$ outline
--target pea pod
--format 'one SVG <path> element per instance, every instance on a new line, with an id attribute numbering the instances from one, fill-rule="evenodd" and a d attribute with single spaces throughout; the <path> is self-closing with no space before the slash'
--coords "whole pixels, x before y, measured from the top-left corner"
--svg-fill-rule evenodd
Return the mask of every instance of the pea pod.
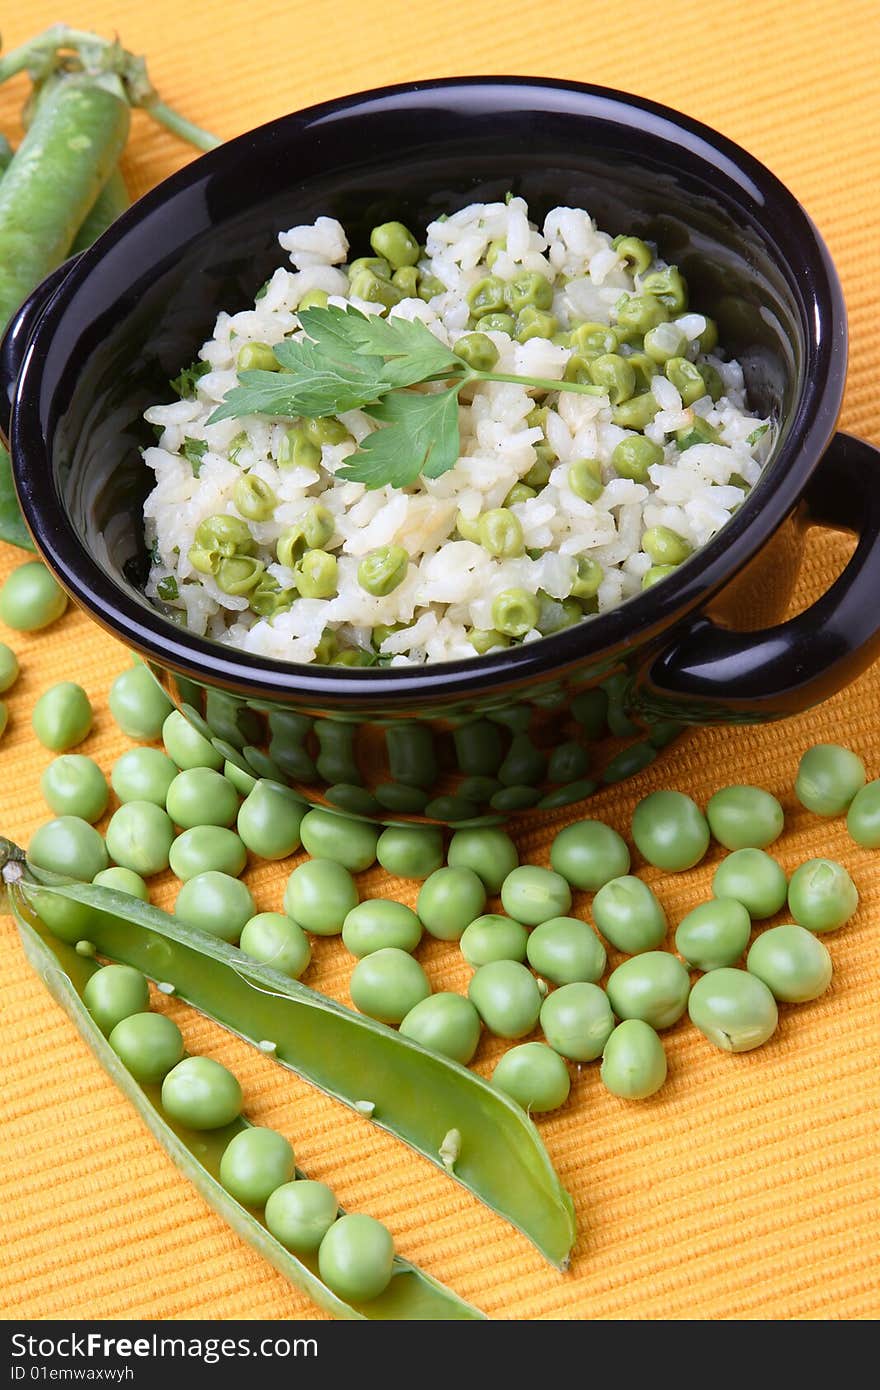
<path id="1" fill-rule="evenodd" d="M 234 1199 L 219 1182 L 220 1161 L 230 1139 L 250 1125 L 242 1116 L 220 1130 L 193 1131 L 169 1118 L 160 1105 L 160 1085 L 138 1083 L 115 1054 L 82 1001 L 82 992 L 89 978 L 100 968 L 94 960 L 79 955 L 74 947 L 50 937 L 13 887 L 11 895 L 19 934 L 29 962 L 96 1055 L 99 1061 L 179 1168 L 231 1228 L 319 1307 L 339 1319 L 388 1320 L 477 1320 L 486 1316 L 401 1257 L 396 1257 L 391 1282 L 380 1296 L 361 1307 L 343 1301 L 319 1278 L 317 1256 L 294 1256 L 271 1234 L 260 1216 Z M 296 1179 L 307 1176 L 297 1169 Z"/>
<path id="2" fill-rule="evenodd" d="M 14 909 L 51 918 L 68 940 L 88 939 L 102 957 L 133 966 L 155 981 L 171 983 L 178 997 L 256 1046 L 272 1042 L 275 1059 L 344 1104 L 363 1112 L 363 1101 L 373 1104 L 371 1119 L 444 1169 L 441 1148 L 450 1131 L 458 1130 L 462 1143 L 451 1175 L 529 1238 L 551 1262 L 564 1269 L 575 1235 L 573 1203 L 558 1179 L 535 1126 L 522 1109 L 478 1075 L 365 1016 L 356 1013 L 147 904 L 111 889 L 83 884 L 38 883 L 22 875 L 10 890 Z"/>

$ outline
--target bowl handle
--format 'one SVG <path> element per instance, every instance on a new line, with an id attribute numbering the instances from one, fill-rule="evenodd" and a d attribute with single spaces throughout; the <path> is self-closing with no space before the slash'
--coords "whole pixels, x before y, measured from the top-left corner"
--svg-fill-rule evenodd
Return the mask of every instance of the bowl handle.
<path id="1" fill-rule="evenodd" d="M 720 627 L 706 616 L 696 617 L 637 679 L 635 701 L 640 708 L 692 723 L 750 723 L 788 716 L 821 702 L 858 676 L 880 651 L 880 450 L 845 433 L 836 433 L 804 493 L 807 523 L 856 533 L 859 543 L 844 570 L 823 596 L 802 613 L 778 625 L 757 631 L 739 632 Z"/>
<path id="2" fill-rule="evenodd" d="M 0 435 L 8 442 L 10 414 L 18 375 L 37 324 L 46 306 L 79 257 L 79 255 L 69 258 L 42 280 L 22 304 L 10 320 L 0 342 Z"/>

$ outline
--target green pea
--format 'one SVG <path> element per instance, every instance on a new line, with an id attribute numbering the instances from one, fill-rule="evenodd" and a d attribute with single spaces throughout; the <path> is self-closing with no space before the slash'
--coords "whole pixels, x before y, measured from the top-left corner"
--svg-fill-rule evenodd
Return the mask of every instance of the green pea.
<path id="1" fill-rule="evenodd" d="M 4 643 L 0 642 L 0 694 L 4 693 L 11 688 L 18 678 L 20 671 L 18 660 L 14 651 Z"/>
<path id="2" fill-rule="evenodd" d="M 423 275 L 420 280 L 418 292 L 418 297 L 425 302 L 429 302 L 438 295 L 445 293 L 446 289 L 446 285 L 434 275 Z"/>
<path id="3" fill-rule="evenodd" d="M 373 825 L 333 812 L 312 808 L 303 818 L 300 825 L 300 834 L 303 846 L 312 857 L 333 860 L 352 872 L 357 872 L 367 869 L 375 862 L 378 832 Z"/>
<path id="4" fill-rule="evenodd" d="M 631 1100 L 645 1099 L 657 1092 L 665 1082 L 667 1074 L 667 1062 L 662 1043 L 655 1030 L 639 1019 L 624 1020 L 613 1030 L 605 1045 L 600 1072 L 601 1080 L 608 1091 L 621 1098 Z"/>
<path id="5" fill-rule="evenodd" d="M 664 456 L 662 447 L 642 435 L 630 435 L 619 442 L 612 451 L 611 464 L 618 476 L 643 483 L 649 480 L 649 468 L 662 462 Z"/>
<path id="6" fill-rule="evenodd" d="M 162 738 L 167 753 L 181 771 L 196 767 L 207 767 L 217 770 L 222 769 L 224 758 L 213 746 L 187 719 L 179 710 L 172 710 L 162 725 Z"/>
<path id="7" fill-rule="evenodd" d="M 612 245 L 623 262 L 632 266 L 635 272 L 641 274 L 648 270 L 654 258 L 651 248 L 643 240 L 631 235 L 624 235 L 614 239 Z"/>
<path id="8" fill-rule="evenodd" d="M 437 939 L 450 941 L 460 939 L 465 928 L 482 913 L 486 900 L 486 889 L 478 874 L 468 867 L 446 867 L 435 870 L 423 883 L 417 899 L 416 911 L 426 931 Z"/>
<path id="9" fill-rule="evenodd" d="M 134 739 L 153 740 L 161 735 L 164 722 L 173 709 L 173 704 L 146 665 L 139 663 L 115 678 L 110 688 L 108 699 L 110 711 L 116 723 L 127 736 Z"/>
<path id="10" fill-rule="evenodd" d="M 559 873 L 532 865 L 524 865 L 514 869 L 505 877 L 501 889 L 501 899 L 504 909 L 511 917 L 527 926 L 535 926 L 554 917 L 565 915 L 571 906 L 571 893 L 568 883 Z"/>
<path id="11" fill-rule="evenodd" d="M 763 981 L 778 1001 L 789 1002 L 804 1002 L 817 998 L 828 989 L 832 976 L 832 959 L 825 944 L 803 926 L 786 924 L 767 930 L 756 939 L 749 951 L 746 964 L 749 972 Z"/>
<path id="12" fill-rule="evenodd" d="M 381 279 L 390 280 L 391 272 L 391 265 L 385 257 L 360 257 L 351 262 L 348 268 L 349 276 L 356 275 L 366 270 Z"/>
<path id="13" fill-rule="evenodd" d="M 483 332 L 478 332 L 465 335 L 457 340 L 454 346 L 454 354 L 474 370 L 480 372 L 491 372 L 499 360 L 499 352 L 490 338 Z"/>
<path id="14" fill-rule="evenodd" d="M 496 914 L 486 914 L 475 918 L 465 929 L 459 942 L 462 954 L 469 965 L 476 968 L 495 960 L 510 960 L 520 962 L 525 961 L 528 933 L 524 926 L 510 918 Z"/>
<path id="15" fill-rule="evenodd" d="M 641 585 L 642 590 L 647 590 L 676 572 L 678 566 L 673 564 L 666 564 L 664 565 L 653 566 L 643 575 Z"/>
<path id="16" fill-rule="evenodd" d="M 424 1047 L 463 1065 L 468 1065 L 477 1050 L 481 1034 L 481 1023 L 479 1014 L 471 1001 L 454 992 L 439 992 L 420 1001 L 411 1008 L 401 1022 L 399 1030 L 401 1034 L 419 1043 Z"/>
<path id="17" fill-rule="evenodd" d="M 606 354 L 594 359 L 590 365 L 590 373 L 592 381 L 606 392 L 612 405 L 628 400 L 635 392 L 636 379 L 634 370 L 628 361 L 618 354 Z"/>
<path id="18" fill-rule="evenodd" d="M 707 820 L 694 801 L 683 793 L 672 791 L 657 791 L 642 799 L 635 808 L 632 820 L 632 835 L 637 848 L 648 862 L 667 871 L 682 871 L 693 867 L 703 859 L 709 846 L 710 832 Z"/>
<path id="19" fill-rule="evenodd" d="M 505 877 L 519 864 L 519 856 L 515 844 L 506 832 L 495 826 L 457 830 L 451 838 L 447 855 L 448 864 L 452 867 L 465 867 L 474 871 L 482 881 L 488 893 L 499 893 Z"/>
<path id="20" fill-rule="evenodd" d="M 28 859 L 35 866 L 81 882 L 91 882 L 97 873 L 108 867 L 108 854 L 103 838 L 87 821 L 75 816 L 65 815 L 43 824 L 32 835 L 28 849 Z"/>
<path id="21" fill-rule="evenodd" d="M 288 1249 L 298 1254 L 312 1254 L 317 1251 L 325 1235 L 337 1218 L 338 1204 L 335 1195 L 327 1185 L 313 1180 L 301 1179 L 276 1187 L 266 1201 L 264 1220 L 271 1234 Z"/>
<path id="22" fill-rule="evenodd" d="M 525 551 L 522 527 L 516 515 L 505 508 L 494 508 L 482 514 L 478 526 L 479 542 L 490 555 L 505 558 L 513 558 L 523 555 Z"/>
<path id="23" fill-rule="evenodd" d="M 215 514 L 203 520 L 196 529 L 193 547 L 202 555 L 202 562 L 195 566 L 209 573 L 215 573 L 221 560 L 231 558 L 237 554 L 254 554 L 255 543 L 246 522 L 240 518 L 225 514 Z"/>
<path id="24" fill-rule="evenodd" d="M 284 897 L 284 911 L 306 930 L 320 936 L 336 935 L 341 933 L 346 916 L 358 904 L 358 891 L 349 871 L 336 861 L 325 859 L 312 859 L 296 867 L 289 876 Z"/>
<path id="25" fill-rule="evenodd" d="M 370 245 L 377 255 L 385 259 L 395 271 L 403 267 L 412 267 L 417 264 L 420 254 L 420 248 L 417 240 L 404 224 L 395 221 L 382 224 L 374 228 L 370 235 Z"/>
<path id="26" fill-rule="evenodd" d="M 83 1001 L 100 1029 L 107 1036 L 120 1021 L 132 1015 L 150 1009 L 149 987 L 145 976 L 139 971 L 126 965 L 110 964 L 98 970 L 88 979 L 83 990 Z"/>
<path id="27" fill-rule="evenodd" d="M 295 1159 L 293 1148 L 285 1137 L 269 1128 L 259 1127 L 248 1127 L 234 1136 L 224 1150 L 220 1161 L 219 1174 L 221 1183 L 236 1200 L 249 1207 L 263 1207 L 275 1189 L 289 1182 L 294 1174 Z"/>
<path id="28" fill-rule="evenodd" d="M 718 898 L 731 898 L 743 904 L 753 920 L 768 918 L 780 910 L 785 903 L 788 885 L 784 871 L 775 859 L 762 850 L 747 848 L 730 853 L 716 869 L 712 882 L 712 894 Z"/>
<path id="29" fill-rule="evenodd" d="M 239 836 L 229 829 L 210 826 L 197 826 L 186 830 L 173 841 L 169 855 L 170 866 L 174 874 L 183 882 L 203 873 L 214 871 L 237 877 L 243 870 L 247 861 L 247 851 Z"/>
<path id="30" fill-rule="evenodd" d="M 777 1006 L 772 992 L 757 976 L 744 970 L 720 967 L 701 976 L 691 989 L 688 1010 L 691 1021 L 717 1047 L 730 1052 L 748 1051 L 765 1043 L 776 1029 L 778 1018 Z"/>
<path id="31" fill-rule="evenodd" d="M 401 266 L 392 273 L 392 283 L 403 293 L 406 298 L 412 298 L 417 297 L 419 284 L 421 278 L 420 273 L 415 266 Z"/>
<path id="32" fill-rule="evenodd" d="M 384 597 L 394 591 L 406 578 L 409 562 L 409 555 L 403 547 L 395 545 L 381 547 L 371 552 L 362 559 L 358 566 L 357 574 L 358 582 L 365 591 L 377 597 Z"/>
<path id="33" fill-rule="evenodd" d="M 621 341 L 613 327 L 593 321 L 587 321 L 577 326 L 571 333 L 571 347 L 573 352 L 588 360 L 607 354 L 617 353 Z"/>
<path id="34" fill-rule="evenodd" d="M 280 365 L 271 346 L 263 342 L 246 342 L 238 351 L 236 362 L 237 371 L 241 372 L 257 370 L 275 372 L 280 371 Z"/>
<path id="35" fill-rule="evenodd" d="M 338 445 L 351 439 L 351 435 L 342 422 L 333 417 L 325 417 L 304 420 L 302 427 L 307 438 L 320 448 L 324 444 Z M 332 535 L 335 523 L 329 510 L 317 503 L 307 515 L 305 525 L 306 533 L 309 528 L 309 517 L 316 513 L 325 513 L 330 517 L 331 527 L 323 543 Z M 310 540 L 308 544 L 315 544 Z"/>
<path id="36" fill-rule="evenodd" d="M 553 300 L 553 286 L 547 278 L 539 273 L 523 271 L 506 284 L 504 291 L 504 298 L 512 313 L 516 315 L 528 307 L 533 307 L 539 310 L 547 310 L 551 308 Z"/>
<path id="37" fill-rule="evenodd" d="M 803 806 L 821 816 L 833 816 L 845 813 L 858 792 L 866 785 L 866 772 L 862 760 L 849 749 L 834 744 L 819 744 L 805 752 L 799 763 L 795 785 L 795 794 Z"/>
<path id="38" fill-rule="evenodd" d="M 258 586 L 264 575 L 265 567 L 261 561 L 249 556 L 238 556 L 231 559 L 221 561 L 215 576 L 217 585 L 223 592 L 233 595 L 245 595 Z"/>
<path id="39" fill-rule="evenodd" d="M 724 393 L 724 386 L 722 378 L 717 369 L 709 362 L 701 358 L 697 364 L 700 374 L 703 379 L 706 391 L 714 402 L 718 401 Z"/>
<path id="40" fill-rule="evenodd" d="M 591 503 L 595 502 L 601 495 L 604 490 L 601 465 L 599 461 L 595 459 L 580 458 L 574 461 L 569 467 L 567 477 L 569 487 L 576 496 Z"/>
<path id="41" fill-rule="evenodd" d="M 824 858 L 815 858 L 807 861 L 795 870 L 788 885 L 788 905 L 796 923 L 816 933 L 836 930 L 851 918 L 858 907 L 859 897 L 855 884 L 846 869 L 835 861 Z"/>
<path id="42" fill-rule="evenodd" d="M 644 277 L 642 284 L 643 291 L 654 295 L 674 313 L 682 313 L 687 309 L 688 299 L 686 282 L 677 267 L 671 265 L 663 270 L 656 271 Z"/>
<path id="43" fill-rule="evenodd" d="M 562 1056 L 578 1062 L 592 1061 L 600 1055 L 615 1022 L 610 1003 L 605 991 L 593 982 L 578 981 L 566 983 L 554 990 L 544 999 L 540 1012 L 540 1024 L 549 1046 Z"/>
<path id="44" fill-rule="evenodd" d="M 7 626 L 15 631 L 30 632 L 40 630 L 50 625 L 63 615 L 68 605 L 67 595 L 44 565 L 38 559 L 21 565 L 12 572 L 0 589 L 0 617 Z"/>
<path id="45" fill-rule="evenodd" d="M 493 314 L 505 311 L 505 283 L 495 276 L 491 275 L 478 280 L 468 291 L 466 296 L 472 318 L 480 319 L 487 314 Z"/>
<path id="46" fill-rule="evenodd" d="M 423 880 L 443 864 L 443 844 L 441 832 L 431 827 L 407 826 L 391 826 L 382 831 L 376 845 L 376 857 L 386 872 L 400 878 Z"/>
<path id="47" fill-rule="evenodd" d="M 671 359 L 683 357 L 687 344 L 686 335 L 675 323 L 664 322 L 648 330 L 644 336 L 644 351 L 654 362 L 662 366 Z"/>
<path id="48" fill-rule="evenodd" d="M 416 913 L 404 904 L 392 900 L 370 899 L 358 904 L 348 912 L 343 923 L 342 936 L 343 943 L 354 956 L 361 958 L 377 950 L 392 947 L 408 952 L 414 951 L 422 937 L 422 925 Z"/>
<path id="49" fill-rule="evenodd" d="M 282 784 L 266 779 L 259 779 L 239 808 L 236 828 L 244 846 L 262 859 L 275 860 L 287 858 L 299 847 L 301 827 L 308 809 L 307 805 Z"/>
<path id="50" fill-rule="evenodd" d="M 335 556 L 320 550 L 311 550 L 306 552 L 296 566 L 295 571 L 296 585 L 303 598 L 328 598 L 336 595 L 338 579 L 338 562 Z"/>
<path id="51" fill-rule="evenodd" d="M 390 1281 L 393 1268 L 394 1250 L 392 1238 L 385 1225 L 364 1214 L 350 1214 L 338 1218 L 330 1227 L 321 1242 L 318 1252 L 320 1278 L 336 1294 L 347 1301 L 357 1303 L 368 1302 L 382 1293 Z"/>
<path id="52" fill-rule="evenodd" d="M 313 289 L 305 293 L 299 301 L 297 308 L 297 312 L 306 309 L 315 307 L 322 308 L 327 307 L 329 296 L 327 292 L 319 289 Z"/>
<path id="53" fill-rule="evenodd" d="M 284 914 L 273 912 L 264 912 L 250 917 L 242 929 L 239 946 L 243 953 L 293 979 L 300 979 L 311 961 L 311 946 L 307 935 L 299 925 Z"/>
<path id="54" fill-rule="evenodd" d="M 576 576 L 570 592 L 571 596 L 577 599 L 587 601 L 595 597 L 604 577 L 604 571 L 600 563 L 591 557 L 579 556 L 576 561 Z"/>
<path id="55" fill-rule="evenodd" d="M 692 547 L 684 538 L 665 526 L 647 528 L 642 537 L 642 548 L 657 565 L 669 564 L 677 565 L 683 562 L 692 552 Z"/>
<path id="56" fill-rule="evenodd" d="M 510 644 L 510 638 L 494 629 L 485 630 L 469 629 L 467 636 L 476 653 L 482 655 L 497 648 L 507 648 Z"/>
<path id="57" fill-rule="evenodd" d="M 322 456 L 320 444 L 309 436 L 304 425 L 290 427 L 281 439 L 276 455 L 276 463 L 281 470 L 292 468 L 306 468 L 316 473 L 321 463 Z M 280 563 L 286 563 L 278 555 Z M 281 538 L 278 543 L 280 547 Z"/>
<path id="58" fill-rule="evenodd" d="M 115 1025 L 108 1040 L 111 1047 L 134 1078 L 142 1084 L 157 1084 L 184 1058 L 184 1043 L 180 1029 L 172 1019 L 163 1014 L 142 1012 L 124 1018 Z"/>
<path id="59" fill-rule="evenodd" d="M 499 593 L 494 600 L 491 611 L 494 628 L 505 636 L 522 637 L 536 626 L 539 614 L 539 601 L 521 588 L 512 588 Z"/>
<path id="60" fill-rule="evenodd" d="M 549 444 L 535 445 L 536 461 L 523 476 L 522 481 L 527 485 L 538 490 L 544 487 L 549 480 L 552 469 L 551 462 L 556 457 L 555 452 Z"/>
<path id="61" fill-rule="evenodd" d="M 612 423 L 626 429 L 642 431 L 651 421 L 659 410 L 659 405 L 652 393 L 647 390 L 631 397 L 612 408 Z"/>
<path id="62" fill-rule="evenodd" d="M 161 1098 L 162 1106 L 173 1119 L 193 1130 L 211 1130 L 221 1128 L 230 1123 L 240 1115 L 243 1100 L 241 1088 L 236 1078 L 221 1064 L 206 1057 L 185 1057 L 166 1075 L 162 1085 Z"/>
<path id="63" fill-rule="evenodd" d="M 130 869 L 144 878 L 168 869 L 174 837 L 174 826 L 166 812 L 152 802 L 142 801 L 131 801 L 120 806 L 111 818 L 106 831 L 106 844 L 109 855 L 117 865 Z"/>
<path id="64" fill-rule="evenodd" d="M 562 916 L 549 919 L 534 928 L 528 939 L 526 952 L 529 963 L 539 976 L 553 984 L 562 985 L 579 982 L 597 983 L 605 971 L 607 960 L 606 951 L 597 935 L 588 924 L 576 918 Z"/>
<path id="65" fill-rule="evenodd" d="M 362 269 L 349 276 L 349 293 L 352 298 L 357 298 L 368 302 L 381 304 L 387 309 L 400 302 L 403 297 L 403 293 L 386 278 L 368 269 Z"/>
<path id="66" fill-rule="evenodd" d="M 146 884 L 140 875 L 132 870 L 117 866 L 100 871 L 92 880 L 94 884 L 127 894 L 145 902 L 149 901 L 149 891 Z"/>
<path id="67" fill-rule="evenodd" d="M 482 315 L 480 321 L 482 331 L 487 334 L 491 332 L 503 332 L 512 338 L 515 328 L 515 320 L 513 315 L 495 312 Z"/>
<path id="68" fill-rule="evenodd" d="M 360 1012 L 387 1024 L 398 1025 L 416 1004 L 430 995 L 431 986 L 423 967 L 408 952 L 395 947 L 385 947 L 362 957 L 355 966 L 350 979 L 349 986 L 352 1002 Z"/>
<path id="69" fill-rule="evenodd" d="M 7 726 L 8 718 L 8 708 L 5 702 L 0 701 L 0 736 L 1 738 Z"/>
<path id="70" fill-rule="evenodd" d="M 594 920 L 599 931 L 616 949 L 632 955 L 657 948 L 663 942 L 667 929 L 666 917 L 662 906 L 650 887 L 639 878 L 628 874 L 609 881 L 598 890 L 592 904 Z"/>
<path id="71" fill-rule="evenodd" d="M 51 810 L 57 815 L 74 815 L 93 823 L 101 818 L 108 804 L 109 789 L 103 773 L 94 760 L 83 755 L 67 754 L 53 760 L 43 773 L 40 782 L 41 791 Z"/>
<path id="72" fill-rule="evenodd" d="M 238 811 L 239 801 L 235 789 L 222 774 L 212 769 L 200 767 L 179 772 L 169 786 L 166 799 L 166 809 L 174 824 L 185 830 L 198 825 L 230 826 L 235 820 Z"/>
<path id="73" fill-rule="evenodd" d="M 699 368 L 684 357 L 670 358 L 665 364 L 664 371 L 667 378 L 677 389 L 681 397 L 683 405 L 689 407 L 708 393 L 706 383 Z"/>
<path id="74" fill-rule="evenodd" d="M 744 785 L 722 788 L 711 797 L 706 808 L 706 815 L 713 837 L 728 850 L 750 848 L 761 849 L 776 841 L 784 826 L 784 812 L 778 800 L 772 794 L 754 786 Z"/>
<path id="75" fill-rule="evenodd" d="M 81 743 L 89 734 L 93 720 L 93 710 L 85 691 L 79 685 L 72 682 L 61 682 L 52 686 L 41 695 L 32 711 L 32 727 L 37 738 L 44 747 L 56 752 L 62 752 Z"/>
<path id="76" fill-rule="evenodd" d="M 745 906 L 734 899 L 720 897 L 699 905 L 686 915 L 678 925 L 675 935 L 675 948 L 692 968 L 707 971 L 736 964 L 746 950 L 751 932 L 751 919 Z"/>
<path id="77" fill-rule="evenodd" d="M 552 339 L 558 331 L 558 321 L 555 315 L 546 312 L 532 305 L 527 305 L 517 314 L 514 331 L 514 337 L 517 342 L 524 343 L 534 338 Z"/>
<path id="78" fill-rule="evenodd" d="M 649 293 L 642 293 L 637 295 L 624 295 L 615 307 L 616 320 L 619 333 L 636 335 L 642 337 L 651 329 L 668 320 L 671 316 L 668 308 L 659 298 Z"/>
<path id="79" fill-rule="evenodd" d="M 571 1082 L 567 1066 L 559 1053 L 540 1041 L 516 1045 L 501 1056 L 492 1073 L 492 1084 L 509 1096 L 529 1112 L 546 1113 L 562 1106 L 568 1098 Z"/>
<path id="80" fill-rule="evenodd" d="M 509 960 L 496 960 L 479 967 L 472 977 L 468 987 L 468 996 L 488 1030 L 499 1037 L 517 1039 L 531 1032 L 536 1024 L 540 1013 L 542 997 L 536 980 L 525 965 Z"/>
<path id="81" fill-rule="evenodd" d="M 872 781 L 858 791 L 849 806 L 847 813 L 847 830 L 850 836 L 856 843 L 865 848 L 875 848 L 880 846 L 880 781 Z"/>
<path id="82" fill-rule="evenodd" d="M 181 886 L 174 908 L 175 916 L 189 926 L 230 943 L 237 942 L 245 925 L 255 913 L 254 900 L 247 886 L 238 879 L 222 872 L 210 870 L 193 876 Z"/>
<path id="83" fill-rule="evenodd" d="M 620 1019 L 639 1018 L 657 1030 L 672 1026 L 682 1015 L 686 1009 L 690 988 L 690 976 L 688 971 L 676 957 L 665 951 L 648 951 L 637 955 L 619 965 L 611 974 L 606 984 L 607 996 L 615 1013 Z"/>
<path id="84" fill-rule="evenodd" d="M 159 750 L 150 748 L 133 748 L 120 756 L 113 765 L 111 776 L 111 784 L 120 802 L 136 801 L 149 801 L 165 809 L 168 790 L 178 773 L 177 765 L 164 753 Z"/>
<path id="85" fill-rule="evenodd" d="M 240 515 L 248 520 L 265 521 L 273 516 L 277 503 L 277 496 L 269 484 L 256 474 L 248 473 L 240 476 L 236 482 L 233 492 L 233 502 Z"/>
<path id="86" fill-rule="evenodd" d="M 582 820 L 569 825 L 557 834 L 551 845 L 550 860 L 552 867 L 574 887 L 594 893 L 606 883 L 628 873 L 630 866 L 630 854 L 626 843 L 616 831 L 602 822 L 594 820 Z"/>

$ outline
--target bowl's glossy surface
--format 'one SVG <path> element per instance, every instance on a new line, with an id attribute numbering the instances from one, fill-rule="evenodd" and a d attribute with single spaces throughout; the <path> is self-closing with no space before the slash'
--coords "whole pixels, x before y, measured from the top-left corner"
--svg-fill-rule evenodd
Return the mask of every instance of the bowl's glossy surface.
<path id="1" fill-rule="evenodd" d="M 576 802 L 597 786 L 643 768 L 685 723 L 779 717 L 824 697 L 862 669 L 876 652 L 877 616 L 865 617 L 865 599 L 877 578 L 876 455 L 834 432 L 845 378 L 846 330 L 841 290 L 823 244 L 801 207 L 767 170 L 725 139 L 675 113 L 620 93 L 534 79 L 462 79 L 368 92 L 282 118 L 205 156 L 146 196 L 70 269 L 53 298 L 23 322 L 35 331 L 17 383 L 11 431 L 16 479 L 27 520 L 47 561 L 86 609 L 153 664 L 193 719 L 243 768 L 293 784 L 310 800 L 385 820 L 421 817 L 456 823 Z M 773 464 L 728 526 L 674 576 L 611 613 L 513 651 L 438 666 L 367 670 L 287 665 L 253 657 L 187 634 L 152 609 L 140 590 L 146 571 L 140 506 L 152 480 L 138 453 L 152 438 L 141 414 L 211 333 L 217 310 L 242 308 L 281 259 L 277 231 L 323 214 L 340 218 L 358 255 L 366 251 L 369 227 L 395 217 L 419 227 L 442 210 L 502 195 L 510 188 L 526 197 L 536 218 L 558 203 L 587 207 L 604 229 L 652 238 L 687 277 L 693 306 L 717 318 L 723 343 L 744 365 L 752 404 L 783 422 Z M 806 520 L 851 527 L 862 534 L 855 558 L 839 581 L 804 620 L 778 627 L 795 582 Z"/>

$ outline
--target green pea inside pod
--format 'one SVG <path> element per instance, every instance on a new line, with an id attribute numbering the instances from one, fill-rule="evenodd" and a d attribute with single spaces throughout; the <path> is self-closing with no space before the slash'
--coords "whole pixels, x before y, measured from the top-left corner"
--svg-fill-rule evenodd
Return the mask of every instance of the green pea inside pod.
<path id="1" fill-rule="evenodd" d="M 298 1179 L 283 1184 L 272 1191 L 266 1202 L 264 1218 L 269 1231 L 286 1248 L 298 1254 L 314 1254 L 318 1249 L 324 1236 L 338 1216 L 338 1204 L 334 1193 L 325 1183 L 306 1179 Z"/>
<path id="2" fill-rule="evenodd" d="M 142 1084 L 159 1083 L 184 1057 L 184 1044 L 181 1031 L 173 1020 L 163 1014 L 142 1012 L 125 1017 L 115 1024 L 109 1036 L 108 1042 L 129 1072 Z"/>
<path id="3" fill-rule="evenodd" d="M 150 1001 L 149 988 L 146 978 L 140 971 L 125 965 L 109 964 L 96 971 L 87 981 L 83 991 L 83 1001 L 103 1034 L 110 1034 L 118 1023 L 131 1015 L 148 1010 Z"/>
<path id="4" fill-rule="evenodd" d="M 293 1148 L 285 1137 L 269 1128 L 248 1126 L 232 1138 L 222 1154 L 219 1173 L 221 1183 L 239 1202 L 252 1207 L 262 1207 L 275 1189 L 290 1181 L 294 1173 L 295 1160 Z"/>
<path id="5" fill-rule="evenodd" d="M 355 1303 L 368 1302 L 382 1293 L 390 1281 L 393 1268 L 394 1246 L 391 1234 L 382 1223 L 363 1213 L 341 1215 L 330 1227 L 322 1240 L 318 1252 L 318 1262 L 321 1279 L 340 1297 Z"/>
<path id="6" fill-rule="evenodd" d="M 224 1127 L 237 1118 L 241 1111 L 243 1097 L 238 1081 L 226 1067 L 210 1058 L 202 1057 L 186 1057 L 166 1075 L 162 1085 L 161 1099 L 163 1108 L 171 1117 L 187 1127 L 198 1130 L 211 1130 Z"/>

